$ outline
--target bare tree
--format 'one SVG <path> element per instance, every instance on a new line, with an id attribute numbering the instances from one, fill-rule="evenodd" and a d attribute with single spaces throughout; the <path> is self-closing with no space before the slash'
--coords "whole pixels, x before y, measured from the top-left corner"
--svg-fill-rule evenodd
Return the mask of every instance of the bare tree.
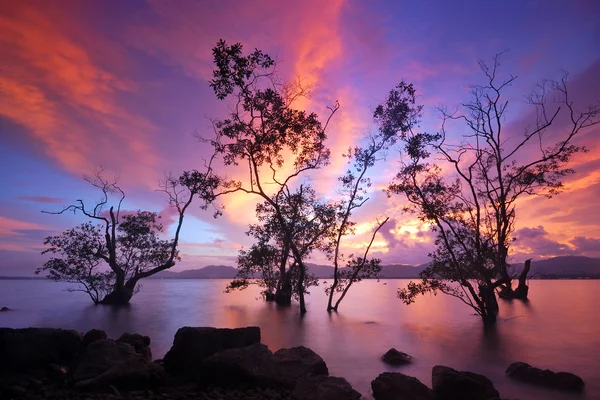
<path id="1" fill-rule="evenodd" d="M 508 261 L 516 217 L 516 204 L 519 198 L 529 195 L 540 195 L 551 197 L 562 190 L 564 177 L 574 172 L 568 165 L 575 155 L 586 150 L 573 141 L 582 130 L 598 123 L 600 109 L 597 104 L 577 112 L 567 88 L 567 75 L 557 82 L 543 81 L 527 100 L 537 117 L 533 128 L 525 129 L 522 136 L 510 135 L 504 127 L 508 105 L 503 94 L 516 78 L 498 79 L 499 54 L 490 66 L 481 61 L 479 65 L 486 78 L 485 84 L 471 87 L 472 101 L 461 105 L 461 112 L 449 112 L 442 110 L 442 128 L 438 134 L 412 133 L 405 138 L 405 148 L 408 160 L 389 188 L 390 193 L 403 194 L 409 201 L 409 209 L 416 213 L 422 221 L 430 223 L 437 235 L 431 266 L 423 272 L 423 282 L 413 283 L 399 293 L 399 298 L 410 304 L 418 294 L 439 290 L 456 297 L 476 310 L 486 323 L 495 323 L 498 307 L 495 290 L 500 289 L 503 297 L 511 298 L 526 296 L 527 290 L 522 287 L 514 291 Z M 561 114 L 568 121 L 561 139 L 548 145 L 549 127 L 556 126 Z M 463 122 L 467 129 L 459 143 L 452 143 L 448 133 L 449 121 Z M 453 174 L 448 178 L 437 165 L 431 163 L 431 155 L 452 168 Z M 520 285 L 525 285 L 525 279 L 520 279 Z"/>
<path id="2" fill-rule="evenodd" d="M 362 256 L 355 257 L 351 254 L 346 261 L 345 269 L 340 267 L 340 262 L 344 261 L 344 255 L 340 252 L 343 238 L 354 233 L 353 227 L 355 223 L 350 219 L 354 211 L 363 206 L 370 199 L 366 196 L 371 185 L 368 173 L 385 154 L 388 149 L 395 144 L 398 139 L 404 137 L 412 126 L 418 122 L 421 107 L 416 105 L 416 92 L 412 84 L 401 82 L 389 94 L 385 104 L 377 107 L 373 116 L 378 126 L 378 130 L 365 136 L 364 145 L 351 148 L 344 155 L 348 160 L 349 168 L 340 179 L 342 200 L 338 205 L 338 222 L 332 247 L 332 259 L 334 266 L 334 277 L 332 283 L 326 290 L 328 297 L 327 311 L 337 311 L 341 302 L 352 285 L 360 280 L 376 276 L 381 269 L 379 259 L 367 259 L 370 249 L 377 233 L 389 219 L 387 217 L 377 221 L 369 242 L 365 248 Z M 340 293 L 335 303 L 334 298 L 335 293 Z"/>

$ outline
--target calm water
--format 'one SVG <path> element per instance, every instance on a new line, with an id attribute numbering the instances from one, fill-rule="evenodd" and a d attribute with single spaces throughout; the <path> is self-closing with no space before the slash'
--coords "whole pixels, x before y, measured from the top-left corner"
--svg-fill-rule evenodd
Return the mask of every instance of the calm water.
<path id="1" fill-rule="evenodd" d="M 128 308 L 114 309 L 102 306 L 94 306 L 85 294 L 64 292 L 64 285 L 46 281 L 0 281 L 0 306 L 7 306 L 14 311 L 0 313 L 0 326 L 15 328 L 33 326 L 62 327 L 84 332 L 92 328 L 104 329 L 113 339 L 125 332 L 137 332 L 151 336 L 154 358 L 161 358 L 170 347 L 176 330 L 183 326 L 241 327 L 255 325 L 261 328 L 263 342 L 272 350 L 300 345 L 310 347 L 324 358 L 332 375 L 343 376 L 366 397 L 370 398 L 370 383 L 380 372 L 396 370 L 380 362 L 379 357 L 392 346 L 415 357 L 414 364 L 395 369 L 431 385 L 431 368 L 437 364 L 484 374 L 492 379 L 503 398 L 534 399 L 600 399 L 600 281 L 530 281 L 530 302 L 501 302 L 500 319 L 495 331 L 485 332 L 478 317 L 459 301 L 447 296 L 427 296 L 406 307 L 394 295 L 408 280 L 366 281 L 355 286 L 341 305 L 339 313 L 330 315 L 325 311 L 326 299 L 321 288 L 313 288 L 307 299 L 308 314 L 301 320 L 297 306 L 283 310 L 256 299 L 259 288 L 251 288 L 243 292 L 224 294 L 225 280 L 147 280 Z M 509 380 L 503 375 L 507 366 L 518 359 L 540 367 L 574 372 L 586 381 L 586 391 L 582 394 L 568 394 L 534 387 Z"/>

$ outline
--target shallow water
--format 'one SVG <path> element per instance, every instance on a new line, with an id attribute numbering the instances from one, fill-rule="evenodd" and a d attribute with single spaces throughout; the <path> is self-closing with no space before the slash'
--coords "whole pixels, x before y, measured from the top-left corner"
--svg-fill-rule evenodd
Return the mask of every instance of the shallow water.
<path id="1" fill-rule="evenodd" d="M 307 299 L 308 313 L 301 319 L 297 305 L 283 310 L 257 299 L 259 288 L 253 287 L 243 292 L 224 294 L 226 280 L 146 280 L 129 307 L 116 309 L 104 306 L 94 306 L 85 294 L 64 292 L 66 285 L 42 280 L 0 280 L 0 306 L 8 306 L 12 311 L 0 313 L 0 326 L 13 328 L 33 326 L 60 327 L 84 332 L 92 328 L 104 329 L 111 338 L 116 338 L 125 332 L 136 332 L 151 336 L 154 358 L 162 358 L 171 345 L 177 328 L 184 326 L 207 326 L 226 327 L 257 326 L 261 327 L 262 341 L 272 350 L 300 345 L 310 347 L 324 358 L 332 375 L 343 376 L 367 398 L 371 398 L 370 383 L 381 372 L 394 370 L 416 377 L 431 387 L 431 368 L 437 364 L 484 374 L 492 379 L 503 398 L 551 400 L 568 399 L 600 399 L 600 281 L 587 280 L 571 281 L 530 281 L 530 302 L 501 302 L 499 320 L 496 329 L 485 331 L 479 318 L 457 299 L 442 295 L 419 298 L 414 305 L 405 306 L 395 296 L 397 288 L 405 286 L 408 280 L 374 280 L 362 282 L 353 287 L 337 313 L 329 314 L 325 311 L 326 298 L 321 287 L 312 289 Z M 507 366 L 514 361 L 523 361 L 539 367 L 567 371 L 580 375 L 587 384 L 584 394 L 572 394 L 539 388 L 509 380 L 504 373 Z M 380 361 L 380 356 L 392 346 L 413 356 L 414 364 L 397 368 L 388 367 Z"/>

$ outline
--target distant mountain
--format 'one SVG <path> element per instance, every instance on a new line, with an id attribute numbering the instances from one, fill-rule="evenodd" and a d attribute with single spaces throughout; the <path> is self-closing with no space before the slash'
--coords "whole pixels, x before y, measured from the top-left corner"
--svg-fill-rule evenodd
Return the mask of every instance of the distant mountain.
<path id="1" fill-rule="evenodd" d="M 197 269 L 185 270 L 180 272 L 170 271 L 163 271 L 149 278 L 151 279 L 231 279 L 235 277 L 237 269 L 233 267 L 220 265 L 216 266 L 211 265 L 203 268 Z M 424 269 L 426 265 L 416 267 L 408 265 L 387 265 L 382 267 L 379 278 L 397 279 L 398 278 L 417 278 L 419 273 Z M 333 277 L 333 266 L 313 264 L 307 263 L 308 270 L 319 279 L 329 279 Z"/>
<path id="2" fill-rule="evenodd" d="M 600 258 L 593 258 L 578 256 L 565 256 L 542 260 L 532 260 L 530 278 L 600 278 Z M 216 266 L 212 265 L 203 268 L 186 270 L 180 272 L 170 271 L 163 271 L 149 278 L 151 279 L 231 279 L 235 277 L 237 269 L 233 267 L 220 265 Z M 419 278 L 419 273 L 425 269 L 429 264 L 424 264 L 416 266 L 397 264 L 395 265 L 384 265 L 378 276 L 381 279 L 412 279 Z M 328 279 L 333 277 L 333 266 L 314 264 L 307 263 L 309 271 L 314 274 L 320 279 Z M 512 272 L 517 275 L 523 269 L 523 264 L 515 264 Z M 36 279 L 28 277 L 10 277 L 10 279 Z M 0 279 L 9 279 L 6 277 L 0 277 Z"/>
<path id="3" fill-rule="evenodd" d="M 211 265 L 206 267 L 198 269 L 185 270 L 180 272 L 170 271 L 163 271 L 151 277 L 155 279 L 232 279 L 237 273 L 237 269 L 233 267 L 220 265 L 218 266 Z"/>
<path id="4" fill-rule="evenodd" d="M 542 260 L 532 259 L 529 277 L 550 278 L 575 278 L 579 277 L 600 278 L 600 258 L 592 258 L 580 256 L 563 256 Z M 523 264 L 516 264 L 514 270 L 518 273 L 522 272 Z"/>

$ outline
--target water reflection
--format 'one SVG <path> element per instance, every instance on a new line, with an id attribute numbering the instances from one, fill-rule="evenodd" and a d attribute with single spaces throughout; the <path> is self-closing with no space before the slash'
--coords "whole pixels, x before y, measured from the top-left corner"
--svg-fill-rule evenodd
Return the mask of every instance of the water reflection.
<path id="1" fill-rule="evenodd" d="M 104 329 L 113 339 L 125 332 L 139 332 L 151 337 L 153 355 L 159 359 L 170 348 L 175 333 L 181 326 L 204 326 L 233 327 L 255 325 L 261 328 L 263 342 L 272 350 L 300 345 L 308 346 L 324 357 L 332 374 L 346 377 L 363 394 L 370 394 L 370 381 L 382 372 L 398 370 L 431 385 L 431 368 L 437 364 L 447 365 L 460 370 L 470 370 L 490 376 L 504 398 L 557 400 L 574 398 L 589 399 L 600 398 L 600 375 L 597 355 L 600 349 L 600 314 L 595 312 L 600 305 L 599 281 L 536 281 L 531 283 L 530 303 L 501 301 L 498 325 L 493 329 L 484 329 L 478 316 L 456 299 L 443 295 L 422 297 L 413 305 L 405 306 L 396 297 L 396 288 L 405 286 L 408 281 L 366 281 L 356 285 L 342 304 L 338 313 L 329 313 L 325 310 L 327 299 L 321 288 L 315 288 L 307 299 L 308 314 L 300 319 L 297 304 L 286 308 L 256 300 L 261 289 L 253 286 L 244 292 L 222 294 L 227 282 L 218 280 L 188 281 L 166 280 L 149 280 L 127 308 L 95 307 L 82 293 L 64 293 L 62 285 L 43 281 L 0 281 L 0 301 L 16 311 L 0 314 L 0 325 L 14 327 L 37 326 L 59 327 L 86 331 L 92 328 Z M 586 382 L 586 393 L 579 397 L 558 392 L 547 391 L 508 380 L 505 376 L 505 368 L 517 359 L 545 368 L 571 371 L 582 376 Z M 385 365 L 379 358 L 392 346 L 415 357 L 415 363 L 398 369 Z"/>

